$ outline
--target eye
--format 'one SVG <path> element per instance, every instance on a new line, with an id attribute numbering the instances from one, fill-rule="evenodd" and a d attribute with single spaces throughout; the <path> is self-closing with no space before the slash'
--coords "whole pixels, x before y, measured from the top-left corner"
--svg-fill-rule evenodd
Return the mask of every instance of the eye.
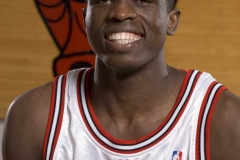
<path id="1" fill-rule="evenodd" d="M 111 3 L 115 0 L 98 0 L 97 3 L 102 3 L 103 4 L 107 3 Z"/>
<path id="2" fill-rule="evenodd" d="M 135 2 L 142 3 L 153 3 L 149 0 L 135 0 Z"/>

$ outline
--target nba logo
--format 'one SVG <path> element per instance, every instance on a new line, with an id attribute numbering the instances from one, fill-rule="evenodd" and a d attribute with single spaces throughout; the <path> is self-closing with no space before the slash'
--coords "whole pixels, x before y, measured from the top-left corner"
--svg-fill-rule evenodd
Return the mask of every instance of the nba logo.
<path id="1" fill-rule="evenodd" d="M 173 153 L 172 160 L 182 160 L 182 152 L 180 151 L 174 151 Z"/>

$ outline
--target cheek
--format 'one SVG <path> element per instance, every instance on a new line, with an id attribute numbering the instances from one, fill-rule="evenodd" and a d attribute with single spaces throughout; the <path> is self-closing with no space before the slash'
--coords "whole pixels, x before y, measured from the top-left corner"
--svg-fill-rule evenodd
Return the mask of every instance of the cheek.
<path id="1" fill-rule="evenodd" d="M 90 40 L 93 38 L 93 35 L 96 35 L 98 31 L 99 28 L 100 30 L 99 21 L 99 15 L 93 14 L 95 13 L 93 9 L 90 7 L 89 6 L 86 16 L 85 21 L 86 25 L 86 29 L 87 35 Z"/>
<path id="2" fill-rule="evenodd" d="M 142 14 L 141 16 L 143 19 L 144 25 L 146 29 L 147 34 L 153 34 L 150 36 L 159 36 L 161 34 L 165 35 L 163 34 L 167 33 L 168 19 L 168 14 L 163 11 L 158 10 L 155 8 L 153 9 L 148 11 L 148 14 Z"/>
<path id="3" fill-rule="evenodd" d="M 105 15 L 101 8 L 93 7 L 88 7 L 88 9 L 86 15 L 86 25 L 89 25 L 85 27 L 95 26 L 97 29 L 97 27 L 101 27 L 101 23 L 102 25 L 105 20 Z M 100 13 L 102 14 L 99 14 Z"/>
<path id="4" fill-rule="evenodd" d="M 167 15 L 158 15 L 160 16 L 156 16 L 154 20 L 155 24 L 155 26 L 154 26 L 156 30 L 156 33 L 160 33 L 163 34 L 167 33 L 168 22 L 168 18 Z"/>
<path id="5" fill-rule="evenodd" d="M 86 15 L 86 31 L 89 43 L 94 52 L 94 53 L 98 54 L 100 53 L 104 53 L 105 44 L 104 43 L 104 36 L 103 32 L 105 24 L 104 21 L 104 15 L 102 14 L 98 14 L 96 13 L 101 13 L 97 8 L 91 7 L 93 8 L 89 9 Z"/>
<path id="6" fill-rule="evenodd" d="M 154 38 L 153 37 L 151 43 L 152 43 L 156 45 L 156 46 L 160 46 L 165 43 L 166 37 L 167 36 L 168 22 L 167 16 L 163 15 L 159 15 L 161 16 L 155 16 L 153 20 L 152 18 L 151 21 L 154 22 L 151 26 L 152 31 L 151 33 Z"/>
<path id="7" fill-rule="evenodd" d="M 94 23 L 94 18 L 93 20 L 94 16 L 92 10 L 91 6 L 90 8 L 89 6 L 88 9 L 86 13 L 85 21 L 86 25 L 86 29 L 87 33 L 89 33 L 89 29 L 90 30 L 93 23 Z"/>
<path id="8" fill-rule="evenodd" d="M 155 20 L 155 21 L 153 20 L 152 22 L 156 22 L 152 24 L 147 30 L 148 30 L 147 33 L 147 37 L 146 37 L 148 42 L 146 43 L 154 48 L 151 49 L 162 47 L 162 46 L 165 42 L 167 34 L 167 28 L 165 22 L 163 24 L 163 22 L 156 19 Z"/>

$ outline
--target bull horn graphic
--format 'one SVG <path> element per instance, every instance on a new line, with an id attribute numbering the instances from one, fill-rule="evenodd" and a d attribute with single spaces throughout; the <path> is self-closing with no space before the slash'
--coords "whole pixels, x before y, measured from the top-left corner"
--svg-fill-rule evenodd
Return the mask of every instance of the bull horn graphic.
<path id="1" fill-rule="evenodd" d="M 44 22 L 56 45 L 60 52 L 60 54 L 54 59 L 53 64 L 53 72 L 55 76 L 67 73 L 69 70 L 77 68 L 94 66 L 95 62 L 95 55 L 92 50 L 88 42 L 84 28 L 82 13 L 82 8 L 86 7 L 85 1 L 81 0 L 34 0 L 37 8 Z"/>

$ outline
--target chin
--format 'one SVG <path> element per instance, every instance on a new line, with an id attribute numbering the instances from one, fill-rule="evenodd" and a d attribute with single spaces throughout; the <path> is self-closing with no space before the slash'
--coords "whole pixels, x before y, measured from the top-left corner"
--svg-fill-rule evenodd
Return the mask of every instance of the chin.
<path id="1" fill-rule="evenodd" d="M 144 62 L 141 63 L 140 61 L 132 60 L 116 59 L 118 60 L 114 59 L 108 59 L 104 61 L 102 61 L 102 62 L 104 66 L 111 70 L 116 74 L 122 75 L 126 75 L 138 72 L 140 70 L 143 68 L 144 68 Z"/>
<path id="2" fill-rule="evenodd" d="M 95 55 L 97 55 L 97 63 L 98 61 L 97 67 L 104 69 L 113 71 L 114 73 L 121 74 L 127 74 L 136 73 L 140 71 L 146 70 L 160 64 L 161 63 L 162 55 L 157 52 L 151 51 L 149 55 L 149 52 L 146 52 L 138 50 L 137 51 L 129 52 L 118 52 L 120 53 L 112 52 L 107 52 L 103 53 L 95 52 L 96 53 L 100 53 Z"/>

